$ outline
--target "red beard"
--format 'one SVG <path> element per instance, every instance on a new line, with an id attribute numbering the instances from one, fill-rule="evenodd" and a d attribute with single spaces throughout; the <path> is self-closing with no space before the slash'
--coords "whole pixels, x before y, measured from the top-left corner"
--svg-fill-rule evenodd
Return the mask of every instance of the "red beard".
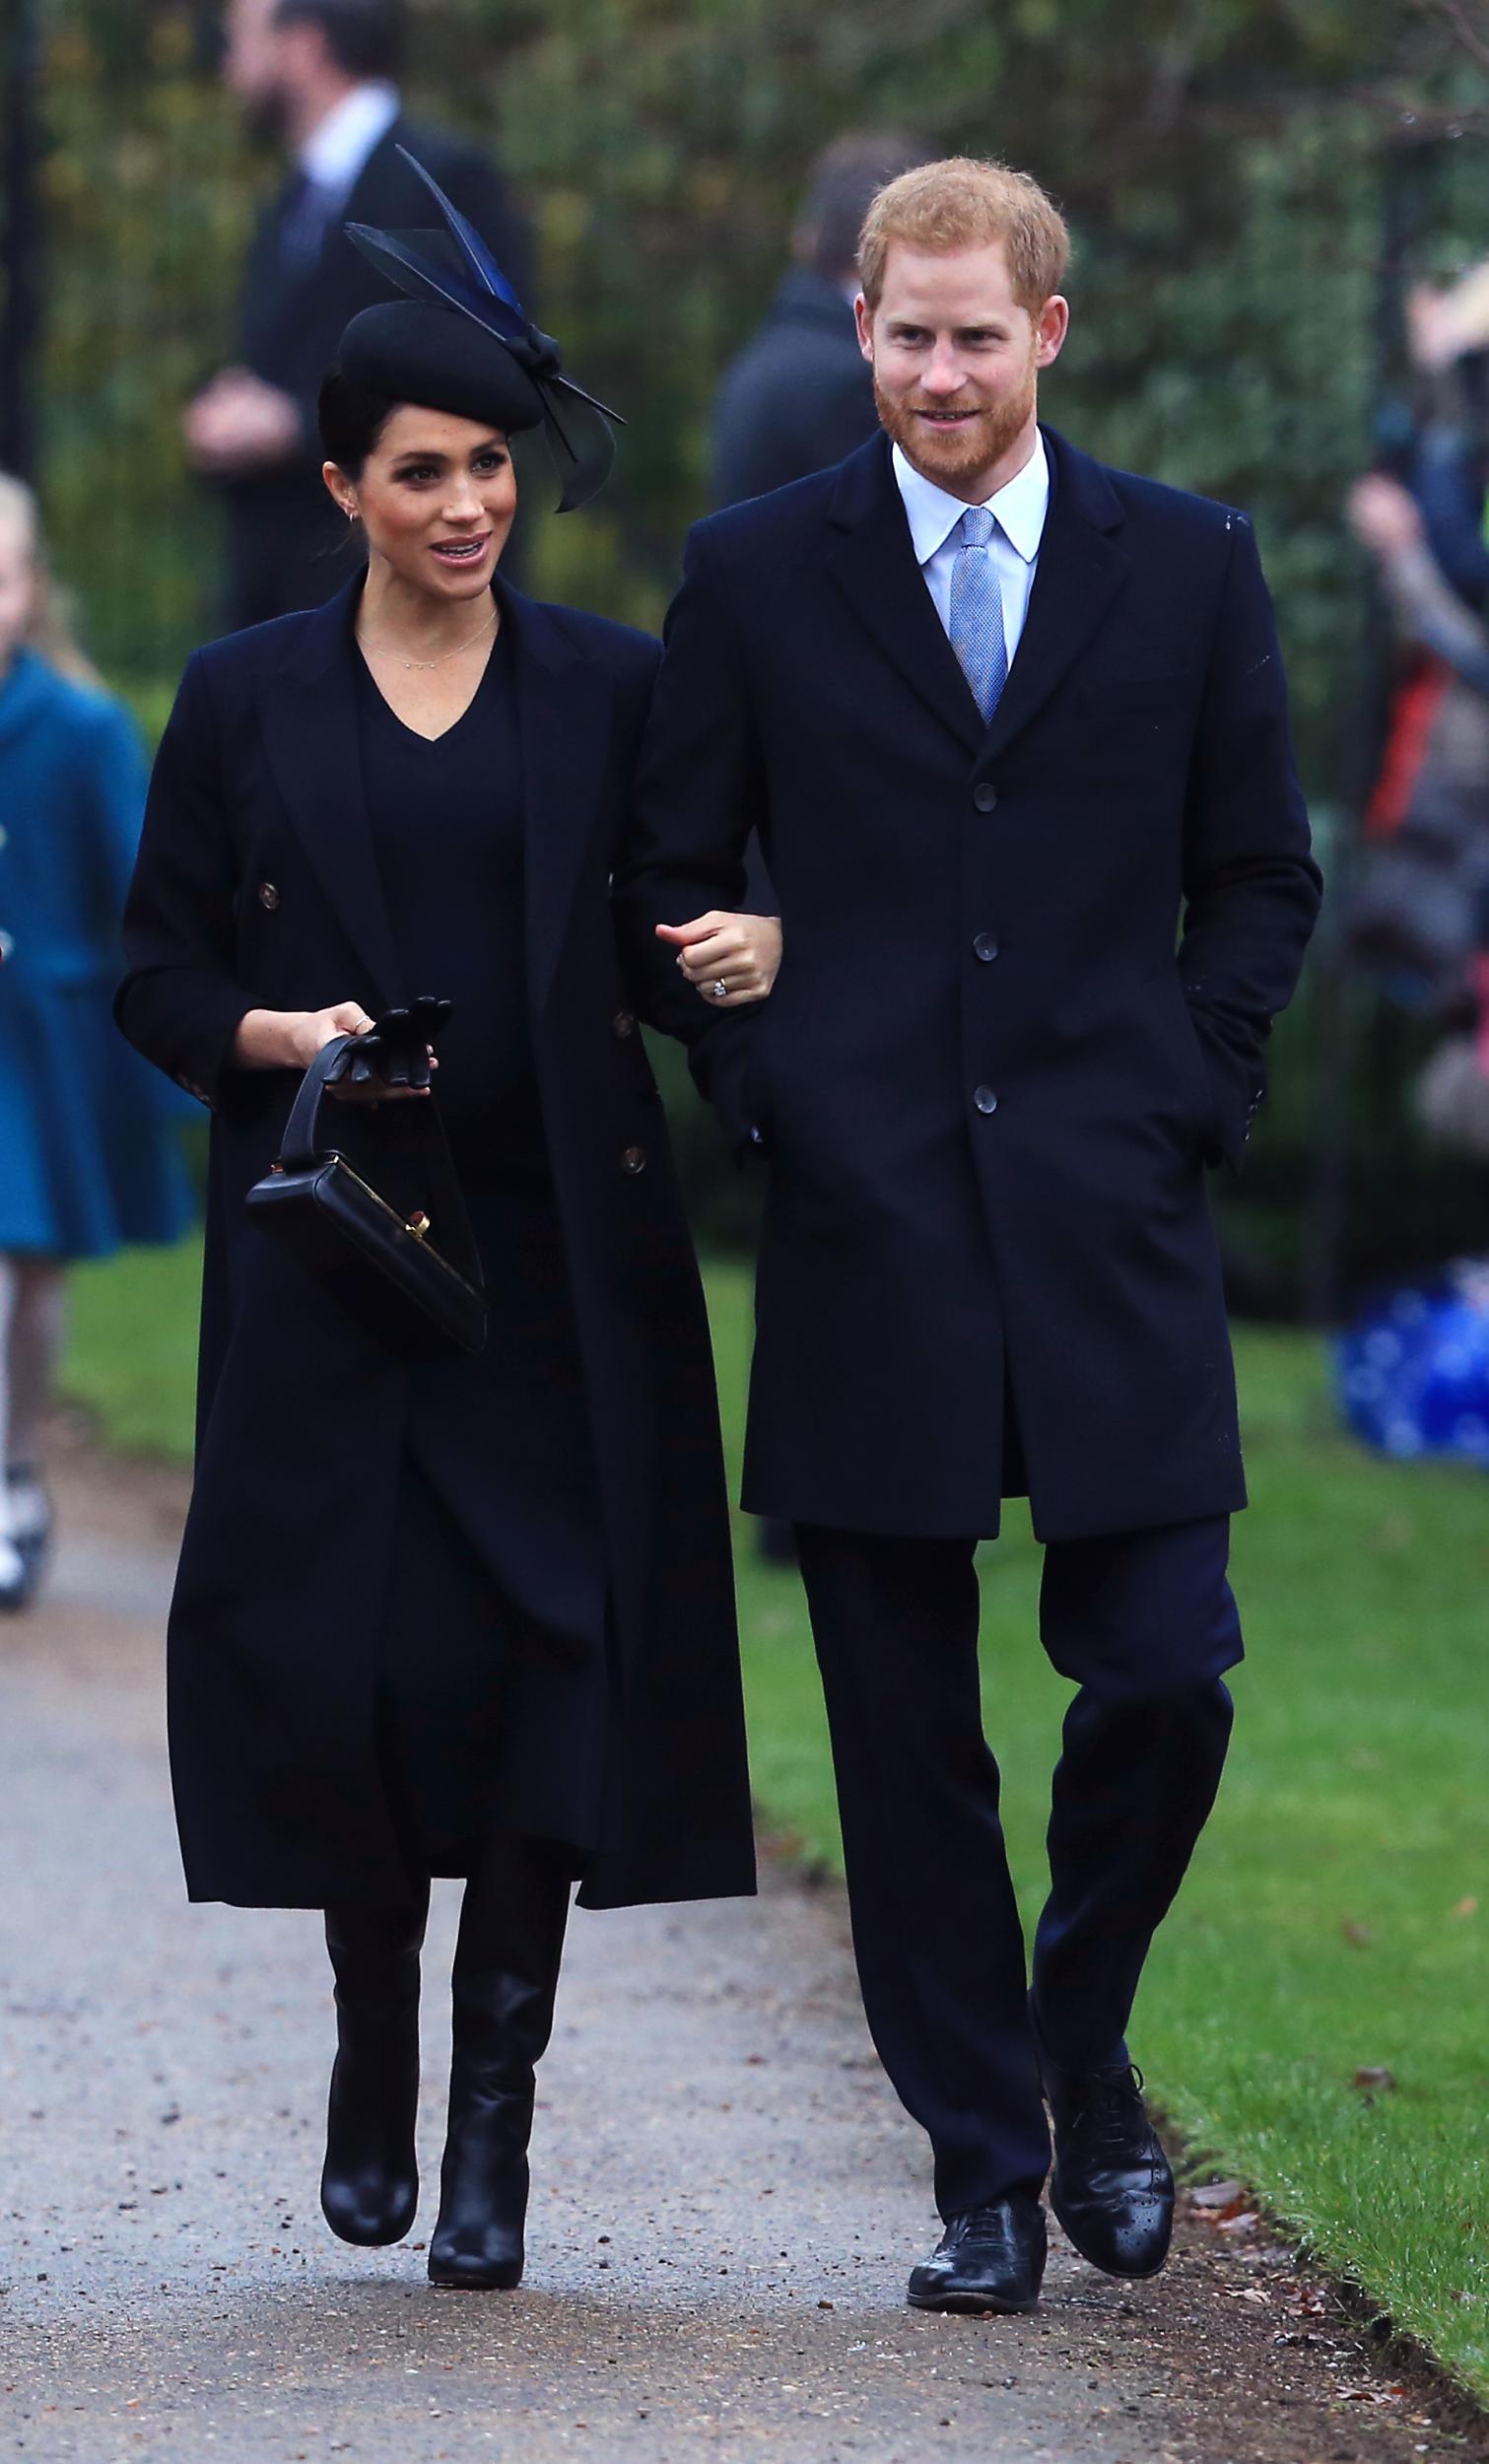
<path id="1" fill-rule="evenodd" d="M 979 409 L 972 426 L 941 436 L 916 413 L 929 408 L 951 410 L 971 405 L 909 403 L 885 394 L 874 376 L 875 400 L 881 424 L 914 468 L 935 484 L 957 490 L 995 468 L 1025 428 L 1037 404 L 1037 372 L 1032 352 L 1026 378 L 1017 393 Z"/>

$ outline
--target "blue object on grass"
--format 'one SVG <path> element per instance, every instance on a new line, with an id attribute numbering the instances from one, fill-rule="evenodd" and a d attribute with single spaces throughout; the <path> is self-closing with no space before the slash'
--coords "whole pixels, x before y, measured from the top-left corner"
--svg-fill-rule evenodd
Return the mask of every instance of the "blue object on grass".
<path id="1" fill-rule="evenodd" d="M 1346 1423 L 1365 1443 L 1400 1461 L 1436 1455 L 1467 1461 L 1489 1471 L 1489 1261 L 1465 1261 L 1455 1265 L 1429 1286 L 1400 1289 L 1367 1311 L 1334 1343 L 1337 1393 Z"/>

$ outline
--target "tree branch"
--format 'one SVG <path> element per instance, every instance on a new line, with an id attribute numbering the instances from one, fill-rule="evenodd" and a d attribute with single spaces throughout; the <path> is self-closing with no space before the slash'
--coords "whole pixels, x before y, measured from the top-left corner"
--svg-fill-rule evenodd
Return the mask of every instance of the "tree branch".
<path id="1" fill-rule="evenodd" d="M 1439 21 L 1481 67 L 1489 70 L 1489 26 L 1475 26 L 1464 0 L 1412 0 L 1419 15 Z"/>

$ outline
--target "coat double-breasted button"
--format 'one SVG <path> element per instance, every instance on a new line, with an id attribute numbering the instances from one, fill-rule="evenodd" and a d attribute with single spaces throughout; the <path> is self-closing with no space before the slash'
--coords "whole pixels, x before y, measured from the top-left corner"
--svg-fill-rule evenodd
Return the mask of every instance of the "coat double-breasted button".
<path id="1" fill-rule="evenodd" d="M 634 1144 L 625 1148 L 621 1157 L 622 1169 L 629 1175 L 634 1177 L 642 1173 L 645 1168 L 647 1159 L 644 1147 L 639 1144 Z"/>
<path id="2" fill-rule="evenodd" d="M 261 907 L 270 912 L 276 911 L 280 903 L 280 893 L 276 885 L 265 880 L 258 885 L 256 894 Z"/>
<path id="3" fill-rule="evenodd" d="M 616 1013 L 612 1021 L 612 1031 L 617 1039 L 624 1041 L 630 1038 L 636 1031 L 637 1021 L 635 1015 L 629 1011 L 624 1009 Z"/>
<path id="4" fill-rule="evenodd" d="M 980 932 L 975 938 L 973 944 L 974 953 L 978 960 L 984 963 L 990 963 L 998 957 L 998 944 L 994 936 L 987 932 Z"/>
<path id="5" fill-rule="evenodd" d="M 974 1104 L 981 1115 L 991 1115 L 997 1110 L 998 1100 L 995 1092 L 987 1085 L 979 1085 L 974 1092 Z"/>
<path id="6" fill-rule="evenodd" d="M 990 782 L 981 781 L 975 787 L 973 792 L 973 800 L 977 810 L 984 814 L 992 812 L 996 808 L 998 801 L 997 790 Z"/>

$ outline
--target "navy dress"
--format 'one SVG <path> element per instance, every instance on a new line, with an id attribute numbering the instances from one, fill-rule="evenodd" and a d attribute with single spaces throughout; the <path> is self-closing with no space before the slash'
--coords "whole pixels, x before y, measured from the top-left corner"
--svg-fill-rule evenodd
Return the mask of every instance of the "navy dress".
<path id="1" fill-rule="evenodd" d="M 445 734 L 431 742 L 402 724 L 358 659 L 358 719 L 367 813 L 407 992 L 450 999 L 454 1009 L 440 1040 L 435 1093 L 480 1252 L 492 1317 L 487 1347 L 477 1358 L 420 1363 L 411 1377 L 388 1611 L 381 1640 L 379 1713 L 384 1771 L 412 1874 L 468 1875 L 492 1827 L 567 1842 L 578 1865 L 602 1843 L 610 1707 L 606 1559 L 598 1486 L 559 1220 L 539 1110 L 528 1025 L 524 959 L 523 781 L 510 653 L 500 636 L 471 706 Z M 418 1183 L 417 1141 L 407 1108 L 392 1104 L 359 1126 L 383 1175 Z"/>

